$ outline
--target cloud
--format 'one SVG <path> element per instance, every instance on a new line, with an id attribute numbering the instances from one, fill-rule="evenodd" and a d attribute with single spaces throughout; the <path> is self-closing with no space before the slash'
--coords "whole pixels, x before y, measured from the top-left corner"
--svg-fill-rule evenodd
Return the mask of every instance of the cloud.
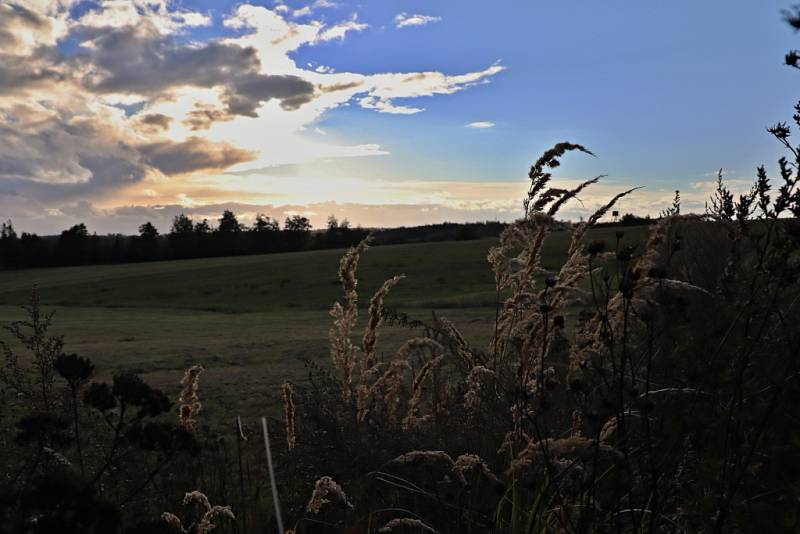
<path id="1" fill-rule="evenodd" d="M 390 99 L 372 95 L 362 98 L 357 101 L 361 107 L 367 109 L 372 109 L 382 113 L 399 114 L 407 114 L 405 115 L 415 114 L 424 111 L 424 109 L 407 106 L 401 106 L 395 105 Z"/>
<path id="2" fill-rule="evenodd" d="M 182 122 L 186 126 L 193 131 L 208 130 L 215 122 L 226 122 L 234 119 L 234 115 L 225 109 L 216 109 L 210 106 L 198 103 L 193 111 L 190 111 Z"/>
<path id="3" fill-rule="evenodd" d="M 315 10 L 323 8 L 334 8 L 338 7 L 338 4 L 325 0 L 317 0 L 312 4 L 310 4 L 298 9 L 291 11 L 292 18 L 298 18 L 311 15 Z M 287 6 L 282 4 L 274 8 L 287 14 L 291 9 Z"/>
<path id="4" fill-rule="evenodd" d="M 465 126 L 466 128 L 477 129 L 490 129 L 495 127 L 495 123 L 488 121 L 478 121 L 469 123 Z"/>
<path id="5" fill-rule="evenodd" d="M 397 28 L 401 28 L 413 26 L 420 26 L 435 22 L 440 22 L 442 17 L 417 14 L 410 14 L 403 12 L 398 14 L 394 17 L 394 21 Z"/>
<path id="6" fill-rule="evenodd" d="M 401 74 L 396 73 L 372 75 L 368 79 L 373 86 L 367 97 L 360 99 L 359 103 L 362 107 L 388 113 L 413 114 L 425 109 L 405 106 L 398 106 L 393 103 L 394 99 L 401 98 L 414 98 L 455 93 L 480 83 L 487 83 L 491 77 L 505 70 L 505 66 L 494 64 L 485 70 L 461 75 L 450 76 L 439 72 L 425 72 Z"/>
<path id="7" fill-rule="evenodd" d="M 172 118 L 162 114 L 147 114 L 142 117 L 141 121 L 143 124 L 164 130 L 168 129 L 173 119 Z"/>
<path id="8" fill-rule="evenodd" d="M 93 191 L 105 191 L 141 181 L 149 169 L 132 143 L 137 140 L 132 134 L 116 127 L 114 111 L 108 110 L 92 115 L 55 113 L 49 110 L 19 105 L 0 125 L 0 185 L 5 193 L 35 193 L 47 198 Z"/>
<path id="9" fill-rule="evenodd" d="M 315 43 L 317 43 L 339 39 L 339 40 L 343 40 L 348 32 L 357 32 L 365 30 L 369 26 L 365 23 L 359 23 L 357 20 L 357 15 L 353 14 L 350 20 L 330 27 L 320 32 L 317 37 Z"/>
<path id="10" fill-rule="evenodd" d="M 252 152 L 239 149 L 226 142 L 212 142 L 199 137 L 191 137 L 184 142 L 158 142 L 142 145 L 140 149 L 150 165 L 168 175 L 181 174 L 203 171 L 220 171 L 238 164 L 254 160 L 256 156 Z"/>
<path id="11" fill-rule="evenodd" d="M 205 14 L 174 8 L 169 0 L 107 0 L 94 9 L 90 9 L 78 20 L 78 24 L 85 27 L 100 28 L 113 28 L 134 27 L 145 24 L 157 30 L 159 34 L 163 35 L 181 32 L 187 27 L 207 26 L 211 24 L 211 18 Z"/>
<path id="12" fill-rule="evenodd" d="M 105 213 L 121 203 L 192 202 L 203 204 L 246 197 L 246 187 L 265 190 L 264 177 L 251 174 L 260 169 L 387 154 L 388 148 L 365 138 L 348 143 L 341 140 L 334 128 L 319 129 L 320 122 L 329 111 L 353 105 L 388 114 L 417 114 L 425 109 L 410 100 L 451 94 L 488 81 L 505 68 L 497 64 L 468 73 L 422 72 L 346 72 L 327 67 L 298 66 L 293 57 L 302 48 L 335 46 L 370 27 L 354 13 L 329 21 L 315 20 L 315 10 L 340 7 L 326 0 L 309 3 L 311 13 L 297 23 L 282 3 L 273 9 L 247 4 L 237 5 L 212 32 L 193 33 L 194 29 L 214 23 L 210 14 L 186 9 L 172 0 L 111 0 L 82 4 L 88 9 L 74 10 L 78 0 L 0 2 L 0 213 L 16 202 L 16 212 L 56 213 L 65 205 L 80 207 L 79 201 L 91 202 Z"/>
<path id="13" fill-rule="evenodd" d="M 280 106 L 287 110 L 294 110 L 313 99 L 315 88 L 312 83 L 297 76 L 289 75 L 271 75 L 256 73 L 241 77 L 233 82 L 232 86 L 222 98 L 227 102 L 228 111 L 233 114 L 255 117 L 257 108 L 264 102 L 274 99 L 280 100 Z"/>

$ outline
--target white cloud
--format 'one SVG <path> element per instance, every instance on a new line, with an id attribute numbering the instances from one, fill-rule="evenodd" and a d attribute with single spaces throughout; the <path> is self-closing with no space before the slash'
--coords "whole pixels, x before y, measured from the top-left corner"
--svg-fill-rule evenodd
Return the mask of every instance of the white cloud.
<path id="1" fill-rule="evenodd" d="M 316 10 L 324 8 L 334 8 L 338 7 L 338 4 L 325 0 L 317 0 L 313 3 L 292 11 L 292 18 L 298 18 L 312 15 Z M 287 12 L 291 9 L 284 5 L 278 5 L 275 10 Z"/>
<path id="2" fill-rule="evenodd" d="M 477 121 L 469 123 L 465 126 L 466 128 L 477 129 L 489 129 L 494 128 L 495 124 L 494 122 L 486 121 Z"/>
<path id="3" fill-rule="evenodd" d="M 357 22 L 357 14 L 354 13 L 350 20 L 327 28 L 319 33 L 316 42 L 323 42 L 338 39 L 343 40 L 347 32 L 356 31 L 362 31 L 368 28 L 368 24 Z"/>
<path id="4" fill-rule="evenodd" d="M 226 178 L 223 171 L 253 172 L 264 167 L 387 154 L 390 149 L 364 138 L 350 143 L 314 128 L 328 111 L 351 105 L 389 114 L 417 114 L 425 109 L 404 100 L 450 94 L 488 81 L 505 68 L 497 63 L 484 69 L 455 75 L 437 71 L 368 73 L 340 72 L 325 66 L 298 65 L 292 56 L 302 47 L 329 46 L 369 27 L 355 15 L 331 23 L 304 19 L 302 24 L 288 18 L 291 10 L 281 3 L 272 9 L 242 3 L 223 21 L 226 27 L 239 30 L 236 38 L 187 41 L 187 30 L 212 22 L 207 14 L 178 8 L 172 0 L 105 0 L 76 18 L 70 18 L 70 1 L 11 4 L 0 2 L 0 196 L 30 205 L 40 214 L 78 200 L 91 200 L 107 210 L 135 198 L 140 204 L 179 202 L 209 203 L 221 199 L 239 199 L 265 188 L 263 175 Z M 55 45 L 67 38 L 82 45 L 79 53 L 63 56 Z M 316 0 L 311 9 L 336 7 L 331 1 Z M 339 193 L 348 188 L 333 184 Z"/>
<path id="5" fill-rule="evenodd" d="M 442 21 L 441 17 L 418 14 L 411 14 L 403 12 L 395 16 L 394 21 L 397 28 L 401 28 L 413 26 L 420 26 L 435 22 Z"/>
<path id="6" fill-rule="evenodd" d="M 304 7 L 293 11 L 291 15 L 295 18 L 311 15 L 312 11 L 312 10 L 311 6 L 304 6 Z"/>
<path id="7" fill-rule="evenodd" d="M 359 99 L 358 102 L 361 107 L 367 109 L 372 109 L 382 113 L 397 114 L 402 114 L 406 115 L 415 114 L 423 111 L 425 109 L 406 106 L 398 106 L 393 104 L 391 100 L 387 99 L 383 99 L 377 96 L 368 96 Z"/>

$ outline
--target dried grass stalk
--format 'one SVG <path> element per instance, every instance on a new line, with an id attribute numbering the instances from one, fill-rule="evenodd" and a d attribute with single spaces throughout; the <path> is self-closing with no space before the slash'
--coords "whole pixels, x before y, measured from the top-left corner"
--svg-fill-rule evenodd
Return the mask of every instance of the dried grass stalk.
<path id="1" fill-rule="evenodd" d="M 406 277 L 403 274 L 389 279 L 384 282 L 379 290 L 375 293 L 370 301 L 369 312 L 369 320 L 362 341 L 362 353 L 363 351 L 362 369 L 367 369 L 372 367 L 372 359 L 377 341 L 378 333 L 378 329 L 383 321 L 382 313 L 383 309 L 383 303 L 390 290 L 401 280 Z"/>
<path id="2" fill-rule="evenodd" d="M 286 381 L 283 385 L 283 392 L 284 410 L 287 444 L 288 450 L 294 450 L 296 443 L 295 418 L 294 391 L 292 384 Z"/>
<path id="3" fill-rule="evenodd" d="M 345 295 L 346 302 L 344 306 L 338 302 L 334 304 L 330 313 L 334 320 L 334 324 L 329 334 L 332 361 L 340 376 L 340 385 L 343 399 L 347 402 L 351 402 L 352 394 L 352 381 L 358 350 L 351 340 L 352 333 L 356 325 L 358 313 L 357 305 L 358 297 L 357 288 L 358 282 L 356 274 L 360 257 L 369 247 L 368 243 L 372 238 L 368 236 L 356 246 L 349 248 L 340 261 L 339 276 Z"/>
<path id="4" fill-rule="evenodd" d="M 425 422 L 430 419 L 431 415 L 429 414 L 423 417 L 419 415 L 423 392 L 423 385 L 426 380 L 434 370 L 438 366 L 443 362 L 445 356 L 440 356 L 428 361 L 420 370 L 414 379 L 412 386 L 412 395 L 409 404 L 407 415 L 403 421 L 403 428 L 407 430 L 416 425 Z"/>
<path id="5" fill-rule="evenodd" d="M 204 369 L 201 365 L 197 364 L 187 369 L 181 381 L 181 389 L 178 400 L 179 408 L 179 424 L 184 428 L 188 430 L 193 430 L 197 427 L 195 418 L 202 408 L 197 392 L 199 387 L 199 377 Z"/>

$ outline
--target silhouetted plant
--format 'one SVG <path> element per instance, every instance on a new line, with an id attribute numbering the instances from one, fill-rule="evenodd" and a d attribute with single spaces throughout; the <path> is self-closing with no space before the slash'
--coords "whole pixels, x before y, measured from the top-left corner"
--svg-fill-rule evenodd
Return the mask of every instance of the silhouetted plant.
<path id="1" fill-rule="evenodd" d="M 13 390 L 29 403 L 34 404 L 44 411 L 48 411 L 53 401 L 51 393 L 55 375 L 54 363 L 57 357 L 62 354 L 63 336 L 50 336 L 49 331 L 55 311 L 45 312 L 41 310 L 38 291 L 35 287 L 31 293 L 29 303 L 21 307 L 27 316 L 27 320 L 15 321 L 4 327 L 21 346 L 31 353 L 32 365 L 28 367 L 21 363 L 18 356 L 7 342 L 0 341 L 0 347 L 3 351 L 5 359 L 4 365 L 0 370 L 0 381 Z"/>
<path id="2" fill-rule="evenodd" d="M 93 374 L 94 370 L 94 366 L 88 359 L 82 358 L 74 354 L 69 355 L 63 354 L 54 361 L 54 367 L 61 377 L 66 380 L 70 390 L 75 440 L 76 444 L 79 463 L 82 475 L 86 474 L 85 473 L 81 440 L 80 433 L 80 425 L 78 403 L 79 393 L 83 386 Z"/>

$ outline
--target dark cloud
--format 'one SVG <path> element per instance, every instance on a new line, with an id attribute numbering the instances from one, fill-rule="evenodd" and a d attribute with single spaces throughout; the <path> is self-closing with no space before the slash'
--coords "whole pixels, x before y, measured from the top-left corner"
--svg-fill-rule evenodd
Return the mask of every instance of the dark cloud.
<path id="1" fill-rule="evenodd" d="M 22 5 L 13 2 L 0 4 L 0 50 L 7 49 L 12 49 L 22 44 L 15 33 L 14 29 L 24 28 L 36 31 L 47 31 L 50 27 L 50 22 L 46 19 Z"/>
<path id="2" fill-rule="evenodd" d="M 4 22 L 13 25 L 20 25 L 29 27 L 35 29 L 46 29 L 50 27 L 50 22 L 45 18 L 18 3 L 12 2 L 0 6 L 0 16 Z"/>
<path id="3" fill-rule="evenodd" d="M 169 128 L 172 118 L 162 114 L 146 114 L 141 118 L 141 122 L 146 125 L 156 127 L 165 130 Z"/>
<path id="4" fill-rule="evenodd" d="M 161 96 L 172 88 L 181 86 L 211 87 L 225 84 L 232 74 L 252 71 L 258 68 L 260 63 L 255 49 L 213 42 L 198 47 L 178 44 L 173 38 L 161 35 L 147 23 L 139 27 L 105 28 L 78 28 L 75 35 L 92 41 L 93 47 L 79 55 L 76 59 L 90 70 L 84 78 L 84 84 L 93 91 L 156 96 Z"/>
<path id="5" fill-rule="evenodd" d="M 194 131 L 209 129 L 214 122 L 221 122 L 233 120 L 234 116 L 229 111 L 222 109 L 207 108 L 196 106 L 196 109 L 187 114 L 187 118 L 181 122 Z"/>
<path id="6" fill-rule="evenodd" d="M 102 212 L 96 208 L 93 204 L 85 200 L 80 200 L 72 204 L 65 205 L 59 208 L 60 212 L 67 216 L 79 218 L 92 217 L 96 217 L 102 215 Z"/>
<path id="7" fill-rule="evenodd" d="M 26 89 L 50 85 L 65 81 L 68 77 L 63 73 L 60 59 L 50 49 L 40 48 L 30 55 L 23 56 L 0 53 L 0 93 L 8 94 L 18 92 Z M 0 28 L 0 49 L 2 49 L 3 32 Z"/>
<path id="8" fill-rule="evenodd" d="M 250 151 L 240 149 L 226 142 L 214 142 L 198 137 L 191 137 L 182 142 L 165 141 L 147 144 L 139 147 L 142 153 L 149 164 L 167 175 L 182 174 L 200 171 L 220 171 L 239 163 L 251 161 L 256 158 L 256 154 Z"/>
<path id="9" fill-rule="evenodd" d="M 135 153 L 131 151 L 129 159 L 118 155 L 93 154 L 80 156 L 79 161 L 80 165 L 91 173 L 92 188 L 103 189 L 110 187 L 115 188 L 140 181 L 146 175 L 146 169 Z"/>
<path id="10" fill-rule="evenodd" d="M 270 75 L 260 73 L 261 64 L 255 49 L 221 42 L 213 42 L 200 46 L 188 46 L 177 42 L 171 37 L 161 35 L 146 24 L 141 27 L 106 28 L 77 28 L 75 35 L 92 41 L 93 47 L 79 55 L 75 60 L 88 70 L 82 81 L 89 90 L 104 93 L 120 93 L 162 97 L 172 89 L 183 86 L 205 87 L 225 87 L 223 97 L 229 115 L 257 116 L 256 110 L 264 102 L 277 98 L 285 109 L 295 109 L 313 99 L 315 90 L 314 85 L 298 76 L 288 75 Z M 201 110 L 187 118 L 200 129 L 217 120 L 228 120 L 224 115 L 211 116 Z"/>
<path id="11" fill-rule="evenodd" d="M 79 119 L 66 119 L 57 117 L 38 121 L 36 129 L 28 125 L 0 124 L 0 195 L 18 195 L 50 202 L 89 195 L 100 195 L 140 181 L 145 177 L 149 169 L 138 150 L 120 140 L 120 133 L 99 120 Z"/>
<path id="12" fill-rule="evenodd" d="M 289 75 L 268 75 L 257 73 L 251 73 L 235 78 L 224 95 L 230 114 L 257 117 L 256 109 L 264 102 L 274 99 L 280 99 L 282 108 L 293 111 L 314 98 L 315 89 L 313 84 L 297 76 Z"/>

